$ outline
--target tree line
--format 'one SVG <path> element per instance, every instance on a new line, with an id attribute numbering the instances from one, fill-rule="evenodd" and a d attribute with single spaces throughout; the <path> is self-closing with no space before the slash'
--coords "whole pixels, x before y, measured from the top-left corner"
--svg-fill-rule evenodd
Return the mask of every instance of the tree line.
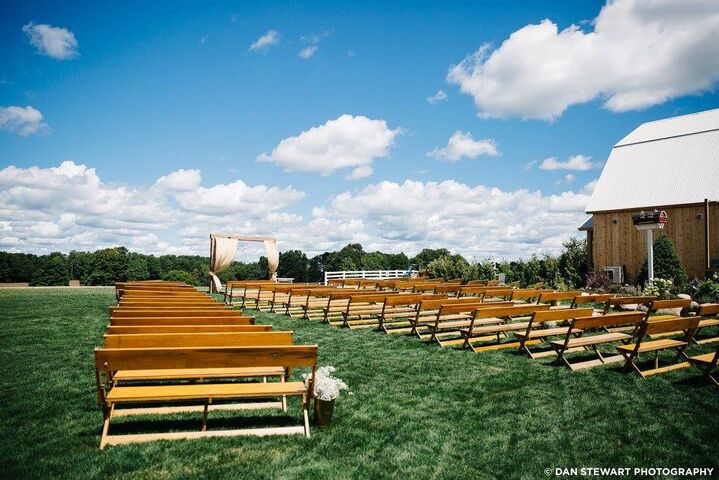
<path id="1" fill-rule="evenodd" d="M 363 270 L 407 270 L 411 266 L 433 277 L 491 280 L 498 273 L 504 273 L 507 282 L 519 281 L 523 286 L 543 282 L 549 286 L 574 288 L 586 285 L 587 261 L 586 244 L 584 240 L 572 239 L 565 243 L 563 252 L 558 256 L 533 256 L 525 260 L 495 262 L 490 260 L 471 261 L 444 248 L 425 249 L 412 258 L 402 253 L 366 252 L 360 244 L 349 244 L 340 250 L 309 257 L 298 249 L 280 253 L 278 277 L 293 278 L 295 282 L 318 282 L 324 280 L 324 271 Z M 209 258 L 201 256 L 181 255 L 147 255 L 130 251 L 124 247 L 114 247 L 89 252 L 73 251 L 68 254 L 57 252 L 46 255 L 0 252 L 0 282 L 25 282 L 39 286 L 67 285 L 70 280 L 79 280 L 82 285 L 112 285 L 117 281 L 146 280 L 151 279 L 178 280 L 197 285 L 204 285 L 207 281 Z M 256 262 L 234 262 L 230 268 L 219 275 L 221 281 L 265 278 L 267 274 L 267 259 L 263 256 Z"/>

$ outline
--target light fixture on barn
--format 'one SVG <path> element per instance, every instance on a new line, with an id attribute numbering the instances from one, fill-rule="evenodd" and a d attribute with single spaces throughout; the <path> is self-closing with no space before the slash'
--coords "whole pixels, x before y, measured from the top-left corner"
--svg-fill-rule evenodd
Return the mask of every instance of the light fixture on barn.
<path id="1" fill-rule="evenodd" d="M 665 211 L 655 210 L 651 212 L 642 212 L 632 215 L 633 222 L 637 230 L 642 231 L 646 231 L 647 253 L 648 281 L 652 281 L 654 277 L 654 263 L 653 240 L 653 230 L 663 229 L 667 221 L 668 217 Z"/>

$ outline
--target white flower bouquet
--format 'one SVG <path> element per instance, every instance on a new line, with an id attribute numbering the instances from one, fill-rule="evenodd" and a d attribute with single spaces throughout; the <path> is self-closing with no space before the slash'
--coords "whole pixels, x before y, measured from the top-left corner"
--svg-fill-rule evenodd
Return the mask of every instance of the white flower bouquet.
<path id="1" fill-rule="evenodd" d="M 337 370 L 332 366 L 324 366 L 326 367 L 321 367 L 316 370 L 314 389 L 314 394 L 315 398 L 324 401 L 331 401 L 338 398 L 342 390 L 348 390 L 349 388 L 345 382 L 332 375 Z M 311 374 L 303 374 L 306 386 L 311 378 Z"/>

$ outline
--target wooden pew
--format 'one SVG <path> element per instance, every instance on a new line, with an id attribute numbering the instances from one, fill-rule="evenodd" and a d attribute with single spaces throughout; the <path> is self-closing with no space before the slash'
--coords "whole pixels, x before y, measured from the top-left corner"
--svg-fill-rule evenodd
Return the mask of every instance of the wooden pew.
<path id="1" fill-rule="evenodd" d="M 507 305 L 477 309 L 472 314 L 467 326 L 460 328 L 459 333 L 462 340 L 462 348 L 467 348 L 476 353 L 486 351 L 508 348 L 516 348 L 520 343 L 513 341 L 501 343 L 501 338 L 507 338 L 508 334 L 526 329 L 529 321 L 515 321 L 516 319 L 534 315 L 535 313 L 549 311 L 551 305 L 545 304 L 518 304 L 511 303 Z M 537 340 L 530 340 L 528 344 L 536 344 Z M 496 323 L 497 318 L 502 323 Z M 478 342 L 482 344 L 477 346 Z"/>
<path id="2" fill-rule="evenodd" d="M 326 306 L 321 307 L 322 317 L 322 322 L 335 326 L 343 326 L 343 315 L 352 297 L 358 297 L 357 301 L 359 301 L 359 297 L 375 297 L 379 293 L 375 291 L 365 291 L 359 290 L 346 289 L 330 293 L 327 297 Z M 396 292 L 380 292 L 379 295 L 389 295 L 396 294 Z"/>
<path id="3" fill-rule="evenodd" d="M 693 366 L 699 369 L 706 379 L 708 380 L 716 386 L 719 387 L 719 380 L 714 375 L 718 368 L 719 356 L 719 349 L 715 352 L 702 354 L 688 358 L 688 362 Z"/>
<path id="4" fill-rule="evenodd" d="M 472 314 L 478 310 L 489 309 L 493 309 L 497 307 L 497 302 L 489 302 L 485 304 L 481 303 L 461 303 L 449 304 L 445 303 L 440 306 L 433 322 L 427 324 L 427 329 L 430 335 L 430 340 L 442 347 L 449 346 L 455 346 L 463 344 L 464 340 L 461 336 L 460 329 L 467 327 L 472 323 Z M 501 319 L 492 317 L 486 320 L 487 323 L 492 324 L 502 323 Z M 510 302 L 506 302 L 506 308 L 513 304 Z"/>
<path id="5" fill-rule="evenodd" d="M 719 326 L 719 304 L 701 304 L 697 312 L 698 316 L 702 317 L 699 323 L 696 334 L 698 334 L 702 329 L 706 328 Z M 694 340 L 697 345 L 703 345 L 719 341 L 719 334 L 712 337 L 700 338 L 694 337 Z"/>
<path id="6" fill-rule="evenodd" d="M 597 347 L 620 342 L 627 344 L 636 334 L 645 318 L 644 312 L 622 312 L 596 316 L 578 317 L 573 319 L 564 339 L 549 342 L 557 355 L 557 362 L 562 362 L 572 371 L 623 361 L 623 357 L 618 354 L 606 356 L 601 353 Z M 594 352 L 595 359 L 571 363 L 565 355 L 573 352 L 586 352 L 590 350 Z M 633 326 L 635 330 L 630 334 L 618 332 L 607 332 L 608 327 Z M 588 335 L 589 332 L 598 330 L 600 333 Z M 580 337 L 576 337 L 573 332 L 582 332 Z"/>
<path id="7" fill-rule="evenodd" d="M 420 305 L 422 301 L 437 300 L 447 299 L 446 295 L 440 294 L 400 294 L 402 295 L 387 296 L 384 301 L 382 310 L 378 317 L 377 330 L 387 333 L 406 333 L 410 331 L 412 327 L 411 319 L 416 317 Z"/>
<path id="8" fill-rule="evenodd" d="M 563 336 L 568 334 L 582 334 L 581 330 L 572 330 L 571 326 L 553 326 L 547 327 L 548 322 L 556 322 L 567 323 L 577 317 L 583 317 L 590 316 L 594 313 L 592 308 L 579 308 L 575 309 L 566 309 L 542 311 L 536 312 L 532 314 L 528 321 L 525 329 L 519 330 L 513 332 L 514 337 L 518 340 L 518 352 L 523 352 L 527 354 L 529 358 L 534 359 L 557 354 L 552 350 L 548 350 L 537 352 L 532 351 L 527 343 L 529 340 L 540 340 L 540 343 L 546 341 L 549 337 L 558 336 Z"/>
<path id="9" fill-rule="evenodd" d="M 564 291 L 560 292 L 548 291 L 541 292 L 537 298 L 537 304 L 546 303 L 552 305 L 552 308 L 574 308 L 574 301 L 576 297 L 581 296 L 582 292 L 575 290 L 573 291 Z M 569 301 L 571 305 L 560 305 L 564 301 Z"/>
<path id="10" fill-rule="evenodd" d="M 137 326 L 142 325 L 253 325 L 255 321 L 254 317 L 233 316 L 211 317 L 165 317 L 152 316 L 148 317 L 111 317 L 110 324 L 119 326 L 122 325 L 133 325 Z"/>
<path id="11" fill-rule="evenodd" d="M 477 305 L 482 303 L 480 298 L 473 297 L 459 297 L 461 298 L 443 299 L 422 299 L 419 305 L 415 316 L 409 318 L 410 326 L 396 331 L 393 330 L 392 333 L 408 333 L 411 335 L 415 335 L 420 338 L 425 338 L 429 330 L 429 325 L 435 323 L 440 312 L 442 305 Z M 502 304 L 505 305 L 510 305 L 509 301 Z M 495 307 L 499 303 L 493 303 Z"/>
<path id="12" fill-rule="evenodd" d="M 218 436 L 296 434 L 310 435 L 308 407 L 313 394 L 317 354 L 317 345 L 298 346 L 218 347 L 103 349 L 95 349 L 95 362 L 98 399 L 103 411 L 103 424 L 100 447 L 127 443 L 158 440 L 193 439 Z M 240 382 L 134 386 L 112 385 L 113 372 L 143 370 L 209 368 L 248 368 L 282 367 L 288 370 L 295 367 L 311 367 L 312 373 L 307 386 L 301 381 L 254 383 Z M 207 418 L 212 400 L 240 400 L 284 396 L 302 397 L 303 427 L 285 427 L 207 431 Z M 152 434 L 109 435 L 109 429 L 112 418 L 122 413 L 121 406 L 151 402 L 172 403 L 189 401 L 203 402 L 203 419 L 199 431 Z M 137 407 L 131 414 L 153 413 Z"/>
<path id="13" fill-rule="evenodd" d="M 301 283 L 297 284 L 275 284 L 272 290 L 272 297 L 269 302 L 269 311 L 273 313 L 285 313 L 286 308 L 285 305 L 291 297 L 294 290 L 305 289 L 325 288 L 323 286 L 317 283 Z"/>
<path id="14" fill-rule="evenodd" d="M 184 317 L 203 316 L 245 316 L 241 311 L 221 307 L 219 308 L 202 308 L 194 307 L 190 308 L 174 307 L 152 307 L 148 308 L 142 307 L 109 307 L 110 317 L 145 317 L 149 316 L 164 317 L 180 316 Z"/>
<path id="15" fill-rule="evenodd" d="M 154 333 L 132 334 L 106 334 L 103 339 L 103 348 L 173 348 L 196 347 L 229 347 L 252 346 L 293 345 L 293 332 L 283 332 L 222 332 L 200 333 Z M 281 367 L 239 367 L 237 368 L 212 368 L 141 370 L 118 371 L 113 374 L 113 381 L 116 386 L 119 382 L 140 381 L 191 380 L 199 381 L 221 378 L 225 379 L 259 377 L 266 381 L 268 377 L 285 380 L 286 370 Z M 286 405 L 284 399 L 273 407 L 285 409 Z"/>
<path id="16" fill-rule="evenodd" d="M 272 331 L 272 325 L 215 325 L 204 324 L 200 325 L 127 325 L 123 326 L 113 325 L 109 325 L 106 330 L 106 334 L 140 334 L 163 333 L 224 333 L 263 332 Z"/>
<path id="17" fill-rule="evenodd" d="M 681 357 L 688 358 L 684 352 L 691 340 L 700 320 L 700 317 L 678 317 L 676 318 L 654 321 L 644 321 L 634 339 L 634 343 L 618 346 L 617 349 L 625 359 L 625 370 L 633 369 L 644 378 L 653 375 L 690 366 L 688 361 L 676 363 Z M 641 370 L 637 364 L 638 356 L 647 353 L 654 353 L 654 368 L 646 370 Z M 675 362 L 660 368 L 658 353 L 667 350 L 677 350 Z M 680 340 L 667 338 L 655 340 L 646 340 L 653 335 L 678 331 L 679 329 L 686 332 L 684 338 Z"/>

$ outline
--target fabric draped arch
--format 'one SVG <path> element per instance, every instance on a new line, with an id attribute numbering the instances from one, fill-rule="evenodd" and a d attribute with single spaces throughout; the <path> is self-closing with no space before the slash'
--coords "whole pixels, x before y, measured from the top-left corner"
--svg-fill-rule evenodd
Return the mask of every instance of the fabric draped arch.
<path id="1" fill-rule="evenodd" d="M 239 241 L 246 241 L 263 242 L 267 254 L 268 264 L 268 275 L 271 280 L 277 281 L 277 269 L 279 265 L 279 251 L 276 243 L 276 239 L 269 237 L 259 237 L 240 235 L 210 234 L 210 263 L 209 267 L 210 285 L 211 292 L 220 292 L 222 287 L 218 274 L 228 269 L 234 260 L 236 254 Z"/>

